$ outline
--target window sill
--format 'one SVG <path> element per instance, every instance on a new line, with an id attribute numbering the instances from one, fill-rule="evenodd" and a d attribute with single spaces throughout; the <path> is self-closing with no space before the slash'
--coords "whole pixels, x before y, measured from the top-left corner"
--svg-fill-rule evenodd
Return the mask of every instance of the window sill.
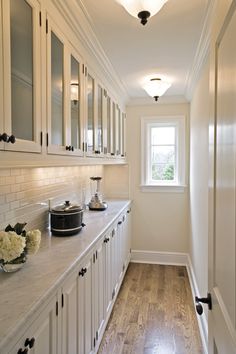
<path id="1" fill-rule="evenodd" d="M 184 193 L 187 186 L 185 185 L 140 185 L 140 191 L 143 192 L 152 192 L 177 193 Z"/>

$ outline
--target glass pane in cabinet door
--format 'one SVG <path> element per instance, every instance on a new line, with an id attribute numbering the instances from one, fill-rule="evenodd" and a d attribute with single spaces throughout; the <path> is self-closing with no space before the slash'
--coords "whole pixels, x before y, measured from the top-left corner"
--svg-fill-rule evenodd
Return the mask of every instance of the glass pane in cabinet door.
<path id="1" fill-rule="evenodd" d="M 107 98 L 107 149 L 108 153 L 111 153 L 111 100 L 109 96 Z"/>
<path id="2" fill-rule="evenodd" d="M 72 55 L 71 57 L 71 88 L 70 86 L 71 92 L 71 145 L 75 148 L 80 149 L 81 147 L 81 142 L 80 133 L 81 128 L 80 119 L 80 86 L 79 67 L 79 63 Z"/>
<path id="3" fill-rule="evenodd" d="M 98 150 L 101 152 L 103 148 L 103 130 L 102 113 L 102 89 L 98 84 L 98 132 L 97 130 L 98 138 Z"/>
<path id="4" fill-rule="evenodd" d="M 33 16 L 31 7 L 25 0 L 10 0 L 10 30 L 11 58 L 11 98 L 12 130 L 12 134 L 21 139 L 32 141 L 34 139 L 33 128 L 34 116 L 33 112 L 34 108 L 33 95 L 34 88 L 33 69 Z"/>
<path id="5" fill-rule="evenodd" d="M 52 144 L 59 145 L 64 145 L 64 125 L 63 102 L 64 93 L 63 82 L 63 44 L 53 32 L 51 32 L 51 138 Z"/>
<path id="6" fill-rule="evenodd" d="M 113 132 L 112 137 L 113 137 L 112 152 L 114 154 L 116 154 L 116 129 L 117 131 L 116 126 L 116 105 L 113 101 L 112 108 L 112 128 Z"/>
<path id="7" fill-rule="evenodd" d="M 87 137 L 88 151 L 93 151 L 94 149 L 94 80 L 88 73 L 87 84 L 87 104 L 88 118 L 87 125 L 88 123 L 87 132 Z"/>
<path id="8" fill-rule="evenodd" d="M 122 145 L 121 138 L 121 129 L 122 131 L 121 124 L 121 112 L 119 108 L 117 108 L 118 122 L 117 121 L 118 134 L 117 139 L 118 139 L 117 143 L 118 141 L 117 148 L 117 154 L 121 154 L 121 143 Z"/>

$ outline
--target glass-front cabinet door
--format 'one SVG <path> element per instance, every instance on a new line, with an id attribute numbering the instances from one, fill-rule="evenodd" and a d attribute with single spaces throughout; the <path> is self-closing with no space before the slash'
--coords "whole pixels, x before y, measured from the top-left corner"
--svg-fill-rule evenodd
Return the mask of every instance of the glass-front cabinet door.
<path id="1" fill-rule="evenodd" d="M 1 84 L 0 82 L 0 150 L 3 150 L 4 148 L 4 143 L 1 137 L 4 132 L 4 128 L 3 119 L 4 115 L 3 104 L 3 80 Z M 2 27 L 0 24 L 0 77 L 3 78 L 3 36 Z M 2 5 L 0 0 L 0 22 L 2 19 Z"/>
<path id="2" fill-rule="evenodd" d="M 86 110 L 87 122 L 86 137 L 86 141 L 85 145 L 86 145 L 85 151 L 87 156 L 92 156 L 95 152 L 95 80 L 86 67 Z"/>
<path id="3" fill-rule="evenodd" d="M 112 137 L 111 132 L 112 134 L 111 125 L 112 127 L 111 116 L 112 118 L 111 111 L 112 113 L 111 104 L 111 99 L 106 90 L 104 88 L 103 93 L 103 115 L 102 113 L 103 119 L 103 149 L 104 157 L 109 156 L 110 156 L 111 152 L 112 141 Z"/>
<path id="4" fill-rule="evenodd" d="M 66 155 L 83 155 L 82 148 L 81 101 L 81 61 L 75 53 L 63 35 L 49 17 L 48 19 L 47 48 L 47 75 L 48 97 L 48 140 L 48 153 Z"/>
<path id="5" fill-rule="evenodd" d="M 3 91 L 3 127 L 1 127 L 1 140 L 4 141 L 4 149 L 8 150 L 34 152 L 41 152 L 41 89 L 41 74 L 40 51 L 40 6 L 37 0 L 2 0 L 3 38 L 3 80 L 4 84 Z"/>
<path id="6" fill-rule="evenodd" d="M 83 98 L 82 93 L 82 60 L 74 53 L 70 55 L 70 84 L 69 82 L 70 90 L 70 108 L 68 124 L 68 133 L 69 135 L 67 140 L 69 145 L 66 145 L 72 150 L 77 154 L 75 155 L 83 156 L 83 131 L 82 110 L 83 106 L 82 99 Z"/>

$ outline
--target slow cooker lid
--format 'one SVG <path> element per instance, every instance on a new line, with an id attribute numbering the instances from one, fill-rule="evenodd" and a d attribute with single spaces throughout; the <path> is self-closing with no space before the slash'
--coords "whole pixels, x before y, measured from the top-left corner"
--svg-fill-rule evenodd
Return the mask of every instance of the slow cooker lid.
<path id="1" fill-rule="evenodd" d="M 80 211 L 82 210 L 82 207 L 79 205 L 70 203 L 70 201 L 65 201 L 64 204 L 59 205 L 53 208 L 52 207 L 52 211 L 64 213 L 68 213 Z"/>

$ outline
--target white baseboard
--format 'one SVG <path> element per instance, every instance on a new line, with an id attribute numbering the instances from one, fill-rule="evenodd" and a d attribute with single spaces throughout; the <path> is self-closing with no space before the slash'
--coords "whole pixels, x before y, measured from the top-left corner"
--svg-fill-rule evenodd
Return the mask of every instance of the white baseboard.
<path id="1" fill-rule="evenodd" d="M 186 266 L 189 278 L 193 299 L 195 303 L 195 295 L 200 296 L 199 290 L 193 268 L 189 254 L 185 253 L 165 252 L 146 251 L 136 250 L 131 250 L 131 262 L 138 263 L 158 264 L 175 265 L 181 265 Z M 203 346 L 204 354 L 208 354 L 208 331 L 207 318 L 204 312 L 201 316 L 197 316 L 198 323 Z"/>
<path id="2" fill-rule="evenodd" d="M 136 250 L 132 250 L 131 253 L 131 262 L 142 263 L 156 264 L 177 265 L 185 265 L 185 267 L 188 263 L 188 254 L 183 253 L 165 252 L 144 251 Z"/>

